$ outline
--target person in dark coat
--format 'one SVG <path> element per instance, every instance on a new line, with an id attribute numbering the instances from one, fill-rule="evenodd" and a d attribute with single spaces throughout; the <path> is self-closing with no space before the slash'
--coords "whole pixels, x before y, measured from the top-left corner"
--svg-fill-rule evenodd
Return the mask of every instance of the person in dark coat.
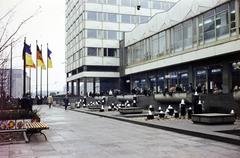
<path id="1" fill-rule="evenodd" d="M 64 99 L 65 110 L 67 110 L 67 108 L 69 101 L 67 94 Z"/>

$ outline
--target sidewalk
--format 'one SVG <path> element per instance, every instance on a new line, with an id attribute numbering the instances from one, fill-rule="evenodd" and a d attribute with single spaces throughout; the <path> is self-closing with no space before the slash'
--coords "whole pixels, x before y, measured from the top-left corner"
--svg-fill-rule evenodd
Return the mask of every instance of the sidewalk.
<path id="1" fill-rule="evenodd" d="M 166 120 L 159 119 L 156 115 L 154 120 L 146 120 L 146 117 L 125 117 L 122 115 L 117 111 L 107 111 L 105 108 L 105 112 L 91 111 L 89 109 L 85 108 L 86 109 L 80 108 L 82 109 L 72 109 L 72 111 L 80 112 L 89 114 L 108 118 L 127 122 L 145 126 L 170 131 L 193 136 L 210 139 L 227 143 L 238 145 L 240 145 L 240 120 L 235 120 L 237 121 L 233 124 L 225 125 L 214 125 L 194 124 L 191 120 L 183 119 L 164 119 Z M 218 131 L 228 131 L 233 129 L 235 133 L 238 133 L 238 135 L 228 134 L 223 133 Z"/>

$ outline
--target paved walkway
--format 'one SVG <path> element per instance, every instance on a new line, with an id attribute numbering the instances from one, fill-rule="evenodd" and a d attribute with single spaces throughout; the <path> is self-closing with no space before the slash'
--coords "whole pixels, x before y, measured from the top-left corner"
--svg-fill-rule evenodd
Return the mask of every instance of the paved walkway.
<path id="1" fill-rule="evenodd" d="M 199 138 L 162 130 L 115 120 L 72 111 L 59 108 L 54 108 L 50 109 L 46 106 L 42 106 L 41 110 L 42 114 L 41 116 L 42 120 L 50 126 L 50 130 L 46 131 L 45 132 L 48 137 L 47 143 L 42 136 L 38 135 L 33 137 L 32 141 L 28 144 L 16 144 L 0 146 L 0 158 L 30 158 L 41 157 L 57 158 L 63 157 L 70 158 L 74 157 L 91 158 L 146 158 L 154 158 L 158 157 L 163 158 L 211 158 L 236 158 L 240 157 L 240 146 L 223 143 L 207 139 Z"/>
<path id="2" fill-rule="evenodd" d="M 226 134 L 218 131 L 236 130 L 240 131 L 240 120 L 236 120 L 235 124 L 215 125 L 194 124 L 191 120 L 185 119 L 177 119 L 173 118 L 169 119 L 163 119 L 165 120 L 159 119 L 156 115 L 154 120 L 147 120 L 146 122 L 146 117 L 128 117 L 123 117 L 127 115 L 120 115 L 118 111 L 110 111 L 105 110 L 105 112 L 101 112 L 89 110 L 88 108 L 82 108 L 78 109 L 73 109 L 74 111 L 91 114 L 95 115 L 109 118 L 113 119 L 132 123 L 145 126 L 172 131 L 179 133 L 205 138 L 216 140 L 233 144 L 237 144 L 240 145 L 240 135 Z M 139 114 L 139 116 L 141 115 L 143 114 Z"/>

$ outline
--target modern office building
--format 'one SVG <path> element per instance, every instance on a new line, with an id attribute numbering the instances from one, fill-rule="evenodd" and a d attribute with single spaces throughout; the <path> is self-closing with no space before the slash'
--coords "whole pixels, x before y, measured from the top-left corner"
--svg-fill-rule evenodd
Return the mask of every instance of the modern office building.
<path id="1" fill-rule="evenodd" d="M 225 94 L 230 93 L 236 88 L 240 86 L 240 38 L 239 34 L 240 24 L 240 11 L 239 13 L 240 4 L 240 0 L 181 0 L 169 10 L 163 13 L 159 13 L 152 17 L 148 23 L 138 25 L 130 32 L 125 32 L 125 39 L 119 44 L 123 47 L 120 48 L 121 60 L 121 65 L 122 87 L 126 87 L 129 83 L 129 89 L 137 88 L 142 90 L 150 88 L 155 93 L 161 92 L 166 88 L 170 89 L 178 86 L 187 91 L 192 86 L 193 88 L 198 87 L 202 92 L 210 94 L 213 93 L 221 93 Z"/>
<path id="2" fill-rule="evenodd" d="M 123 32 L 130 31 L 136 26 L 147 22 L 151 17 L 157 13 L 167 11 L 174 5 L 177 0 L 66 0 L 66 42 L 65 40 L 66 48 L 66 67 L 67 91 L 72 94 L 77 95 L 82 95 L 89 92 L 96 93 L 112 89 L 119 88 L 120 78 L 120 68 L 119 40 L 123 40 Z M 142 31 L 138 32 L 142 34 Z"/>

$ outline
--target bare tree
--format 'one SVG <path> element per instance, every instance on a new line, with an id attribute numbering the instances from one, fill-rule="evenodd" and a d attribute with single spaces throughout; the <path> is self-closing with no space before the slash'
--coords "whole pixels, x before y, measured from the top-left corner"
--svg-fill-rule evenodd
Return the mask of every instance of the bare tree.
<path id="1" fill-rule="evenodd" d="M 18 35 L 17 34 L 24 25 L 25 24 L 31 19 L 38 14 L 41 8 L 40 6 L 32 15 L 23 19 L 22 20 L 13 30 L 14 31 L 9 31 L 10 29 L 9 30 L 10 25 L 13 20 L 14 15 L 19 3 L 18 3 L 15 5 L 5 13 L 2 15 L 0 15 L 0 108 L 2 103 L 3 104 L 4 104 L 4 100 L 6 100 L 6 91 L 8 87 L 8 83 L 7 82 L 9 81 L 8 77 L 9 72 L 7 72 L 7 66 L 9 61 L 9 57 L 10 53 L 9 49 L 11 45 L 14 46 L 22 37 Z"/>

